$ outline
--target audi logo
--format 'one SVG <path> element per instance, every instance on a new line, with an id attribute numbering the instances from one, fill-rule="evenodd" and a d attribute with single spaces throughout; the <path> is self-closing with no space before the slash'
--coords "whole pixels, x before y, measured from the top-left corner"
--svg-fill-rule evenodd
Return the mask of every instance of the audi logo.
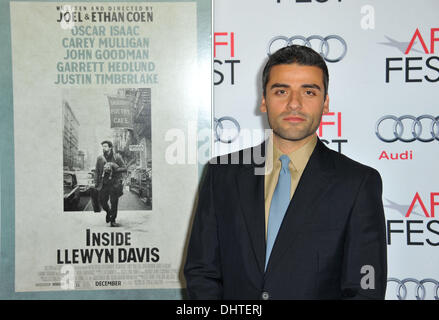
<path id="1" fill-rule="evenodd" d="M 430 142 L 435 140 L 435 139 L 439 141 L 439 116 L 435 117 L 430 115 L 422 115 L 418 117 L 415 117 L 411 115 L 405 115 L 398 117 L 391 115 L 387 115 L 380 118 L 377 122 L 375 128 L 375 132 L 377 136 L 381 141 L 390 143 L 398 140 L 404 142 L 412 142 L 416 140 L 423 142 Z M 381 131 L 381 126 L 384 121 L 393 121 L 393 133 L 388 135 L 387 137 L 384 137 Z M 408 120 L 412 121 L 412 122 L 409 128 L 411 131 L 411 135 L 403 136 L 405 130 L 407 131 L 403 120 Z M 430 121 L 430 125 L 427 125 L 427 129 L 429 132 L 430 136 L 426 136 L 426 132 L 423 137 L 422 135 L 424 127 L 421 121 L 424 120 L 424 126 L 426 120 Z"/>
<path id="2" fill-rule="evenodd" d="M 428 278 L 429 279 L 424 279 L 419 281 L 413 278 L 408 278 L 401 280 L 394 278 L 388 278 L 386 282 L 395 282 L 398 284 L 396 288 L 396 297 L 400 300 L 406 300 L 408 291 L 406 283 L 412 283 L 416 284 L 414 291 L 414 295 L 417 300 L 423 300 L 425 299 L 427 288 L 423 285 L 427 283 L 434 284 L 433 292 L 435 300 L 439 300 L 439 283 L 437 280 Z"/>
<path id="3" fill-rule="evenodd" d="M 215 142 L 220 142 L 230 144 L 238 138 L 241 129 L 238 121 L 232 117 L 228 116 L 225 116 L 218 119 L 214 117 L 214 128 Z M 225 130 L 225 126 L 228 128 Z"/>
<path id="4" fill-rule="evenodd" d="M 324 37 L 317 35 L 312 35 L 306 38 L 307 37 L 297 35 L 290 37 L 282 36 L 278 36 L 274 37 L 269 41 L 267 49 L 267 56 L 271 55 L 273 52 L 272 48 L 274 43 L 282 41 L 285 44 L 281 47 L 292 45 L 294 41 L 298 40 L 302 41 L 303 45 L 308 47 L 313 48 L 311 41 L 314 40 L 319 40 L 320 44 L 317 50 L 315 49 L 327 62 L 338 62 L 342 60 L 345 56 L 347 52 L 347 45 L 345 40 L 341 37 L 337 35 L 329 35 Z M 330 52 L 335 52 L 334 48 L 339 48 L 341 52 L 338 56 L 334 56 L 330 57 Z M 329 41 L 331 40 L 331 48 Z M 329 49 L 332 48 L 332 50 Z"/>

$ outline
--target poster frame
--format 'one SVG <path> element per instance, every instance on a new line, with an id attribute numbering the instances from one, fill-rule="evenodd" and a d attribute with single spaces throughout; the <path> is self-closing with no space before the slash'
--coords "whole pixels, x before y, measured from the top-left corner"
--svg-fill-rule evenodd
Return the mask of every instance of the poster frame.
<path id="1" fill-rule="evenodd" d="M 94 300 L 125 299 L 132 300 L 145 299 L 176 300 L 185 298 L 185 289 L 133 289 L 111 290 L 72 290 L 44 292 L 40 291 L 28 292 L 15 292 L 15 224 L 14 139 L 13 85 L 11 39 L 10 10 L 10 2 L 34 2 L 21 0 L 0 0 L 0 40 L 2 44 L 0 52 L 0 171 L 0 299 L 10 300 Z M 212 76 L 212 48 L 211 44 L 212 26 L 212 0 L 150 0 L 151 3 L 158 2 L 191 2 L 196 4 L 197 10 L 197 47 L 199 66 L 199 70 L 211 80 Z M 209 91 L 198 108 L 198 130 L 212 127 L 212 84 Z M 51 3 L 64 3 L 72 4 L 76 2 L 89 3 L 113 3 L 116 1 L 106 0 L 93 1 L 87 0 L 78 1 L 54 0 L 44 0 L 38 2 Z M 198 162 L 198 179 L 201 179 L 204 164 Z M 120 0 L 116 2 L 146 2 L 137 0 Z"/>

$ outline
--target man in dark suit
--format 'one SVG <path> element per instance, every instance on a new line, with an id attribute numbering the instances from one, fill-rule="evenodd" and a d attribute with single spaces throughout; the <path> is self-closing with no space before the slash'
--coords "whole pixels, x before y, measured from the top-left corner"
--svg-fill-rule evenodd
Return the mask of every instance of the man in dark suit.
<path id="1" fill-rule="evenodd" d="M 111 227 L 115 227 L 117 226 L 116 222 L 119 198 L 123 193 L 122 173 L 128 171 L 122 157 L 118 154 L 113 152 L 113 145 L 111 141 L 106 140 L 101 143 L 103 154 L 97 157 L 95 175 L 95 186 L 98 193 L 99 201 L 102 207 L 106 212 L 106 223 L 110 222 Z M 108 201 L 110 201 L 110 206 L 108 205 Z"/>
<path id="2" fill-rule="evenodd" d="M 323 113 L 329 112 L 328 72 L 325 62 L 319 54 L 308 47 L 293 45 L 279 50 L 270 57 L 263 71 L 263 94 L 260 110 L 266 114 L 273 134 L 262 145 L 218 158 L 209 163 L 200 192 L 184 269 L 189 297 L 195 299 L 383 299 L 385 295 L 387 272 L 386 246 L 381 177 L 376 170 L 361 164 L 327 148 L 315 135 Z"/>

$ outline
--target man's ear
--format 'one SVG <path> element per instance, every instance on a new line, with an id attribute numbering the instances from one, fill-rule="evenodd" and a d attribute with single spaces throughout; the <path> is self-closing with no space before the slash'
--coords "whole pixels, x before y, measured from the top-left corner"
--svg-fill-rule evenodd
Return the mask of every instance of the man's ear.
<path id="1" fill-rule="evenodd" d="M 323 114 L 327 114 L 329 111 L 329 96 L 327 93 L 323 106 Z"/>
<path id="2" fill-rule="evenodd" d="M 263 113 L 266 113 L 267 111 L 266 103 L 265 98 L 266 97 L 262 96 L 260 107 L 260 111 Z"/>

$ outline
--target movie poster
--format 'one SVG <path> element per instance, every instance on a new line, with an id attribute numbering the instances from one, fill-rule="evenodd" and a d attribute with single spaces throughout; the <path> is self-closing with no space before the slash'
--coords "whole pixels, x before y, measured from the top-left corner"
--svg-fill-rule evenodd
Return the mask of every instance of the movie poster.
<path id="1" fill-rule="evenodd" d="M 191 143 L 185 139 L 198 120 L 197 87 L 200 76 L 197 64 L 197 8 L 194 2 L 58 2 L 10 2 L 12 60 L 15 164 L 15 291 L 20 292 L 32 291 L 179 288 L 183 285 L 179 274 L 184 257 L 184 250 L 198 185 L 198 161 L 190 161 L 197 150 L 189 150 Z"/>

